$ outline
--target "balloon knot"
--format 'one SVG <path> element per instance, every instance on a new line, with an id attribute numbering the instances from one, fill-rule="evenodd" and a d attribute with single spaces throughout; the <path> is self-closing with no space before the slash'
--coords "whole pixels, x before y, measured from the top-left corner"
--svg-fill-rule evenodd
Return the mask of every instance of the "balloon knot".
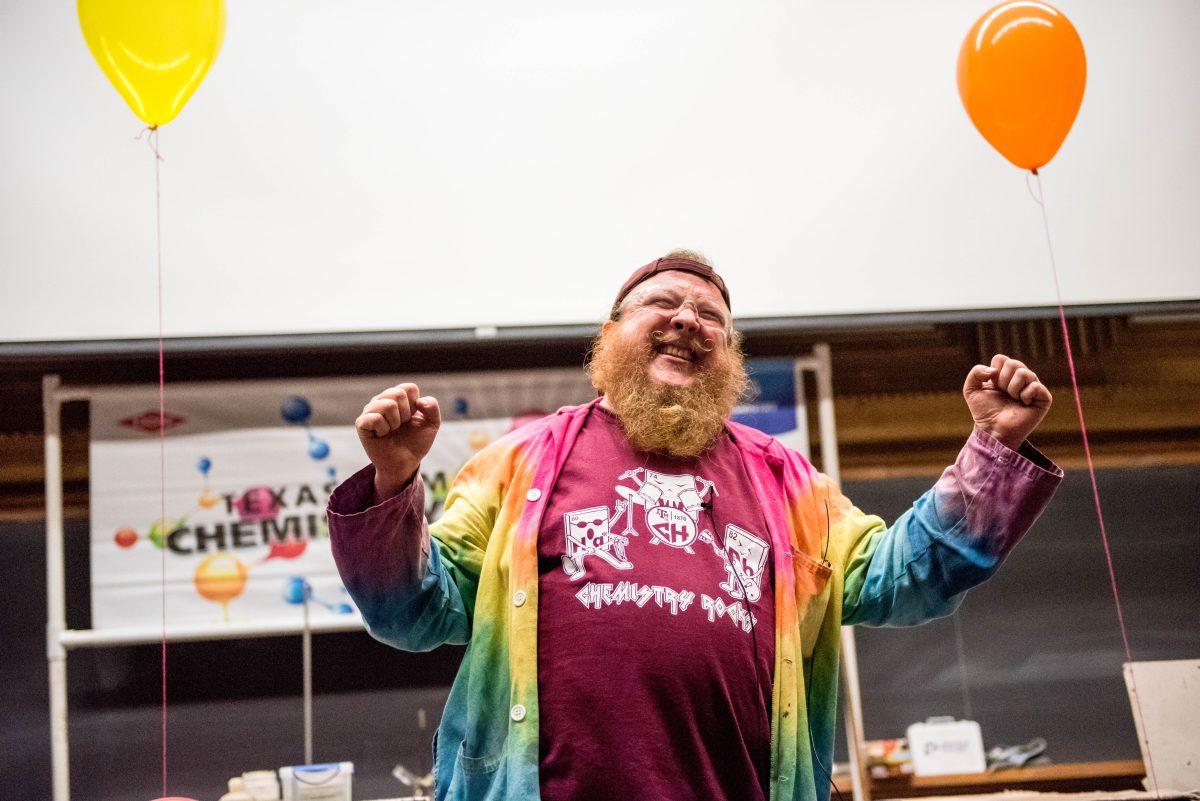
<path id="1" fill-rule="evenodd" d="M 146 143 L 154 154 L 157 161 L 166 161 L 160 154 L 158 147 L 158 125 L 153 125 L 141 129 L 135 137 L 135 141 L 142 141 L 144 135 Z"/>

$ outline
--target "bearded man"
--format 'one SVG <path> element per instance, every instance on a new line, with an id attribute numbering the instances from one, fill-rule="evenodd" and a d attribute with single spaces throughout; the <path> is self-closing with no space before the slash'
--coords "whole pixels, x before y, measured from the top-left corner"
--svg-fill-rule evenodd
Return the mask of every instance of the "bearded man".
<path id="1" fill-rule="evenodd" d="M 421 652 L 447 642 L 468 646 L 435 739 L 436 799 L 582 801 L 586 799 L 787 799 L 827 801 L 830 789 L 841 624 L 910 625 L 953 612 L 965 591 L 990 576 L 1047 504 L 1063 473 L 1025 441 L 1050 407 L 1051 394 L 1022 362 L 999 355 L 969 371 L 963 390 L 975 427 L 953 466 L 892 526 L 857 509 L 798 453 L 728 417 L 748 384 L 725 282 L 701 256 L 676 251 L 635 271 L 620 291 L 593 349 L 588 368 L 599 398 L 525 425 L 483 449 L 456 476 L 440 519 L 427 527 L 418 469 L 440 426 L 438 403 L 411 383 L 389 388 L 368 402 L 355 424 L 371 464 L 341 485 L 329 500 L 330 533 L 339 570 L 373 636 L 399 648 Z"/>

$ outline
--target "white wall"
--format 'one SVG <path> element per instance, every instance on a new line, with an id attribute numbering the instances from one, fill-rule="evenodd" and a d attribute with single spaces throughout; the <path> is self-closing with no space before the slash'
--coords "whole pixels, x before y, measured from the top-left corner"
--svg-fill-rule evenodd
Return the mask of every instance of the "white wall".
<path id="1" fill-rule="evenodd" d="M 596 321 L 630 270 L 673 246 L 697 247 L 716 259 L 730 283 L 737 316 L 1049 305 L 1054 296 L 1040 218 L 1019 171 L 995 154 L 971 126 L 956 95 L 955 67 L 959 43 L 987 2 L 802 0 L 613 2 L 373 0 L 231 0 L 225 49 L 187 109 L 162 131 L 166 333 L 172 335 L 339 331 Z M 135 119 L 90 59 L 70 2 L 0 2 L 0 341 L 141 337 L 155 334 L 153 166 Z M 1088 49 L 1089 84 L 1076 127 L 1043 177 L 1067 303 L 1200 298 L 1200 3 L 1193 0 L 1063 0 Z"/>

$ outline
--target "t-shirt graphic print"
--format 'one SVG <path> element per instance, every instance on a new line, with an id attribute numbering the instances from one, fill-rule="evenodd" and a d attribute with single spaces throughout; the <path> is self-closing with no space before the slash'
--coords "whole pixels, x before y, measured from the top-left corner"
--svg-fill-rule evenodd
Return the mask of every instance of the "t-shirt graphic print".
<path id="1" fill-rule="evenodd" d="M 738 452 L 725 435 L 697 460 L 633 451 L 613 413 L 596 406 L 579 435 L 554 488 L 539 536 L 538 652 L 542 798 L 551 801 L 628 797 L 684 799 L 765 799 L 768 787 L 771 683 L 774 657 L 774 604 L 770 541 Z"/>

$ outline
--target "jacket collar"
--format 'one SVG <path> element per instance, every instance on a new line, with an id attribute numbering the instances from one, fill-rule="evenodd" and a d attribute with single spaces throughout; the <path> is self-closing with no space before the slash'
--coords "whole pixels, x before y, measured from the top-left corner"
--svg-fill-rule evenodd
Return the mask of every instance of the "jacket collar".
<path id="1" fill-rule="evenodd" d="M 725 428 L 737 448 L 744 452 L 750 451 L 759 454 L 769 463 L 776 465 L 783 463 L 782 457 L 776 453 L 776 440 L 752 427 L 727 419 L 724 423 Z M 551 433 L 560 451 L 568 430 L 577 431 L 585 419 L 601 401 L 603 396 L 598 397 L 584 404 L 560 407 L 551 419 L 550 425 Z M 569 438 L 572 442 L 574 437 Z"/>

